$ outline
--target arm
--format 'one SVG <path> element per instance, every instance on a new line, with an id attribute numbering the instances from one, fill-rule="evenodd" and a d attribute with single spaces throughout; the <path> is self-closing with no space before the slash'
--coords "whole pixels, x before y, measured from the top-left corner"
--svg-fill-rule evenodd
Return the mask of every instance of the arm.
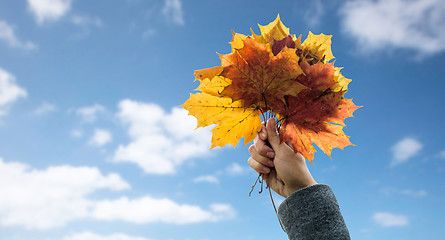
<path id="1" fill-rule="evenodd" d="M 329 185 L 317 184 L 311 175 L 301 154 L 294 152 L 290 144 L 282 143 L 275 128 L 275 119 L 268 120 L 267 124 L 263 128 L 255 140 L 255 143 L 248 149 L 252 156 L 248 161 L 250 166 L 258 172 L 263 173 L 262 177 L 271 188 L 271 189 L 286 198 L 280 206 L 278 211 L 279 217 L 284 226 L 286 232 L 291 240 L 316 239 L 333 239 L 337 240 L 350 239 L 348 230 L 342 216 L 336 199 Z M 268 140 L 271 147 L 267 146 L 266 140 Z"/>
<path id="2" fill-rule="evenodd" d="M 350 239 L 349 233 L 346 225 L 340 211 L 339 206 L 332 190 L 328 185 L 320 184 L 315 184 L 299 190 L 290 195 L 280 206 L 278 211 L 280 220 L 285 227 L 286 232 L 291 240 L 303 240 L 315 239 L 322 240 L 326 239 L 335 240 L 343 240 Z"/>

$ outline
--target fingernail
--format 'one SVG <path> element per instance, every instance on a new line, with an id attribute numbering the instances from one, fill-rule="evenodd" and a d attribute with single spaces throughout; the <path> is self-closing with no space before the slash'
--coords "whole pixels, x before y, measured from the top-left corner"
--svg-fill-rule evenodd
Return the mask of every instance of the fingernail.
<path id="1" fill-rule="evenodd" d="M 271 160 L 269 160 L 268 163 L 268 165 L 272 167 L 273 165 L 274 167 L 274 162 Z"/>
<path id="2" fill-rule="evenodd" d="M 267 154 L 266 155 L 270 158 L 274 158 L 275 154 L 274 152 L 267 152 Z"/>
<path id="3" fill-rule="evenodd" d="M 263 167 L 262 169 L 264 174 L 265 172 L 266 174 L 270 172 L 270 169 L 266 167 Z"/>

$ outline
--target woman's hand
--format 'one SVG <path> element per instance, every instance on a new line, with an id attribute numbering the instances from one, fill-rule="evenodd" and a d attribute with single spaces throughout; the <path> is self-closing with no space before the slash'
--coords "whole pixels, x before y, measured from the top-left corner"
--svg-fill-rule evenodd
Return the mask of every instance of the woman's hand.
<path id="1" fill-rule="evenodd" d="M 290 144 L 281 141 L 276 129 L 276 122 L 274 118 L 270 118 L 255 139 L 253 145 L 248 149 L 251 156 L 248 160 L 249 165 L 258 172 L 263 174 L 262 177 L 265 180 L 269 187 L 283 197 L 287 197 L 292 193 L 304 187 L 316 184 L 316 183 L 308 169 L 304 157 L 299 153 L 295 153 Z M 271 147 L 266 144 L 266 140 L 268 141 Z"/>

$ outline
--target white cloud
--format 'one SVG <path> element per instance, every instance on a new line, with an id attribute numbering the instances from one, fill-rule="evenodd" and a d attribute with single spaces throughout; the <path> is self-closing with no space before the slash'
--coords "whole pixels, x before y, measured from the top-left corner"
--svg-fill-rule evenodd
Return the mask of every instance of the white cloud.
<path id="1" fill-rule="evenodd" d="M 304 18 L 307 23 L 312 27 L 317 27 L 320 23 L 321 20 L 325 13 L 325 10 L 324 5 L 327 3 L 323 3 L 322 0 L 316 0 L 312 1 L 308 1 L 309 7 L 304 9 Z"/>
<path id="2" fill-rule="evenodd" d="M 215 184 L 219 183 L 219 182 L 218 178 L 212 175 L 202 175 L 204 176 L 199 176 L 194 179 L 193 178 L 193 182 L 197 182 L 196 183 L 200 182 L 215 183 Z"/>
<path id="3" fill-rule="evenodd" d="M 385 212 L 377 212 L 372 217 L 375 222 L 379 225 L 385 227 L 404 226 L 408 225 L 409 223 L 408 219 L 406 216 L 402 215 L 396 215 L 391 213 Z"/>
<path id="4" fill-rule="evenodd" d="M 97 202 L 92 215 L 96 219 L 112 221 L 110 220 L 118 220 L 141 224 L 148 223 L 159 222 L 180 224 L 195 223 L 207 221 L 213 222 L 233 218 L 236 214 L 235 210 L 230 205 L 224 204 L 211 204 L 209 210 L 205 210 L 197 206 L 184 204 L 183 205 L 176 203 L 169 199 L 165 198 L 161 199 L 157 199 L 149 197 L 144 197 L 136 199 L 128 199 L 127 197 L 123 197 L 116 200 L 107 200 Z"/>
<path id="5" fill-rule="evenodd" d="M 211 204 L 207 210 L 195 205 L 179 204 L 167 198 L 155 198 L 148 196 L 133 199 L 122 197 L 116 199 L 94 200 L 88 197 L 92 194 L 102 189 L 117 191 L 129 189 L 130 185 L 114 172 L 104 176 L 97 168 L 92 167 L 54 166 L 41 170 L 32 168 L 25 164 L 17 162 L 4 162 L 0 157 L 0 188 L 4 197 L 0 197 L 0 225 L 5 227 L 20 226 L 29 229 L 45 230 L 66 225 L 69 221 L 84 219 L 104 221 L 123 221 L 133 223 L 144 224 L 157 222 L 181 224 L 204 222 L 213 222 L 232 218 L 236 216 L 236 211 L 229 204 Z M 110 235 L 110 239 L 127 239 L 120 235 Z M 79 235 L 70 236 L 75 239 Z"/>
<path id="6" fill-rule="evenodd" d="M 14 28 L 6 23 L 5 21 L 0 21 L 0 40 L 2 40 L 7 43 L 10 47 L 19 48 L 27 50 L 31 50 L 36 48 L 35 44 L 29 41 L 23 42 L 22 41 L 18 39 L 14 32 Z"/>
<path id="7" fill-rule="evenodd" d="M 445 159 L 445 150 L 442 150 L 439 154 L 439 158 Z"/>
<path id="8" fill-rule="evenodd" d="M 112 141 L 112 137 L 111 133 L 107 130 L 101 129 L 95 129 L 94 133 L 89 142 L 92 145 L 100 147 Z"/>
<path id="9" fill-rule="evenodd" d="M 391 150 L 393 154 L 393 159 L 391 162 L 391 166 L 395 166 L 405 162 L 410 158 L 416 155 L 423 147 L 423 146 L 418 140 L 411 138 L 404 138 L 395 144 L 391 149 Z"/>
<path id="10" fill-rule="evenodd" d="M 227 172 L 232 175 L 236 175 L 241 174 L 245 171 L 244 167 L 243 167 L 237 163 L 233 162 L 235 163 L 233 163 L 226 168 Z"/>
<path id="11" fill-rule="evenodd" d="M 389 48 L 401 48 L 414 50 L 421 55 L 425 55 L 437 53 L 445 50 L 445 5 L 442 0 L 365 0 L 361 1 L 349 1 L 341 7 L 341 14 L 344 33 L 357 39 L 359 51 L 368 52 L 378 50 L 386 50 Z"/>
<path id="12" fill-rule="evenodd" d="M 36 20 L 40 25 L 46 21 L 55 21 L 59 19 L 68 13 L 71 7 L 72 0 L 28 0 L 28 7 L 30 11 L 34 14 Z"/>
<path id="13" fill-rule="evenodd" d="M 114 155 L 114 161 L 119 162 L 131 162 L 137 164 L 147 173 L 162 174 L 174 173 L 177 167 L 181 165 L 187 160 L 205 156 L 209 154 L 211 134 L 208 128 L 200 128 L 195 130 L 197 123 L 195 118 L 187 115 L 187 111 L 176 107 L 172 109 L 170 113 L 166 113 L 159 105 L 151 103 L 145 103 L 128 100 L 124 100 L 119 103 L 119 111 L 117 115 L 121 122 L 128 126 L 128 134 L 132 141 L 126 146 L 120 145 Z"/>
<path id="14" fill-rule="evenodd" d="M 401 193 L 408 196 L 419 197 L 423 197 L 427 196 L 427 192 L 424 190 L 417 190 L 419 191 L 408 189 L 404 189 L 406 190 L 401 190 Z"/>
<path id="15" fill-rule="evenodd" d="M 179 25 L 184 25 L 185 23 L 183 16 L 184 15 L 183 13 L 181 0 L 165 0 L 165 3 L 162 12 L 167 19 Z"/>
<path id="16" fill-rule="evenodd" d="M 71 137 L 76 138 L 81 138 L 83 135 L 83 131 L 79 129 L 73 129 L 72 131 L 71 129 L 70 135 Z"/>
<path id="17" fill-rule="evenodd" d="M 88 122 L 94 122 L 96 119 L 98 114 L 100 113 L 104 113 L 106 109 L 102 105 L 98 104 L 93 104 L 95 105 L 79 108 L 76 112 L 77 114 L 82 117 L 83 121 Z"/>
<path id="18" fill-rule="evenodd" d="M 155 35 L 156 34 L 156 30 L 151 28 L 147 29 L 147 30 L 143 32 L 143 37 L 144 39 L 148 39 Z"/>
<path id="19" fill-rule="evenodd" d="M 71 22 L 76 25 L 84 27 L 90 26 L 101 27 L 103 26 L 103 23 L 101 19 L 97 17 L 93 17 L 81 15 L 74 15 L 72 16 L 71 17 Z"/>
<path id="20" fill-rule="evenodd" d="M 126 235 L 127 234 L 117 233 L 113 234 L 104 236 L 105 235 L 101 235 L 89 232 L 84 232 L 80 233 L 72 234 L 63 238 L 63 240 L 150 240 L 150 239 L 142 237 L 138 237 Z"/>
<path id="21" fill-rule="evenodd" d="M 390 187 L 385 187 L 380 190 L 380 192 L 386 195 L 397 194 L 405 195 L 406 196 L 415 197 L 419 198 L 427 196 L 427 191 L 425 190 L 419 190 L 407 189 L 401 190 L 396 188 Z"/>
<path id="22" fill-rule="evenodd" d="M 17 85 L 16 85 L 15 81 L 15 77 L 6 71 L 1 68 L 0 69 L 0 116 L 5 115 L 8 111 L 9 108 L 11 104 L 17 100 L 22 97 L 26 97 L 28 92 Z"/>
<path id="23" fill-rule="evenodd" d="M 113 174 L 103 175 L 97 168 L 89 167 L 57 166 L 49 167 L 43 170 L 33 169 L 29 166 L 18 162 L 4 162 L 0 157 L 0 188 L 4 197 L 0 197 L 0 225 L 5 226 L 23 226 L 28 229 L 39 229 L 43 230 L 64 225 L 71 220 L 88 217 L 90 210 L 94 205 L 92 201 L 87 198 L 89 194 L 100 189 L 107 189 L 116 191 L 131 188 L 118 174 Z"/>
<path id="24" fill-rule="evenodd" d="M 46 102 L 43 102 L 42 104 L 37 107 L 34 111 L 35 114 L 40 115 L 47 113 L 52 112 L 57 110 L 57 108 L 54 104 Z"/>

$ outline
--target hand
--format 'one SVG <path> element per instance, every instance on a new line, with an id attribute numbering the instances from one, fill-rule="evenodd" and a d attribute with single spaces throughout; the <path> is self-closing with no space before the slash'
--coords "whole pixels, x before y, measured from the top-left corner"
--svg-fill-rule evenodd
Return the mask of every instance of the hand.
<path id="1" fill-rule="evenodd" d="M 261 131 L 255 139 L 253 145 L 249 147 L 249 152 L 251 156 L 248 160 L 249 165 L 255 170 L 260 173 L 262 173 L 262 178 L 265 180 L 269 187 L 283 197 L 287 197 L 294 192 L 304 187 L 316 184 L 307 167 L 304 157 L 299 153 L 295 153 L 291 146 L 293 145 L 281 141 L 276 129 L 276 122 L 274 118 L 270 118 L 267 122 L 266 126 L 263 125 Z M 271 147 L 267 146 L 266 141 L 267 139 Z"/>

